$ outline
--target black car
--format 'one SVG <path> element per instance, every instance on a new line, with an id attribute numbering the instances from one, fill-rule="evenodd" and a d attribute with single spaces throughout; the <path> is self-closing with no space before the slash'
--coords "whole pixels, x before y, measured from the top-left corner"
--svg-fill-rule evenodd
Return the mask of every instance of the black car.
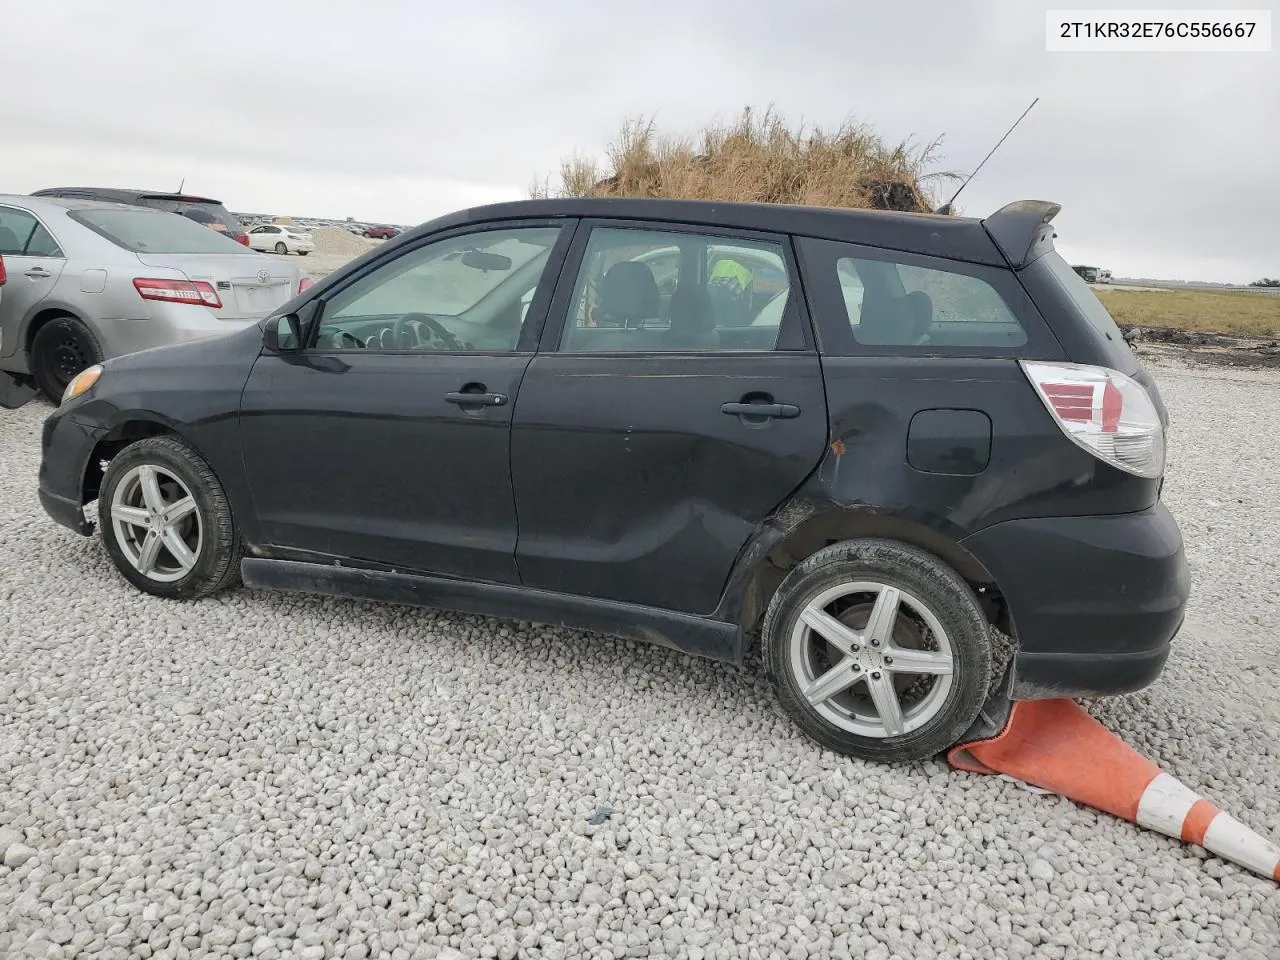
<path id="1" fill-rule="evenodd" d="M 55 520 L 87 536 L 94 528 L 83 507 L 93 501 L 111 559 L 138 589 L 166 598 L 200 598 L 242 579 L 249 586 L 414 604 L 597 630 L 740 664 L 757 641 L 781 704 L 810 737 L 838 751 L 879 760 L 926 757 L 954 744 L 972 724 L 999 675 L 1014 699 L 1109 695 L 1141 689 L 1159 676 L 1182 618 L 1190 584 L 1179 529 L 1160 499 L 1167 415 L 1156 389 L 1098 300 L 1053 247 L 1054 203 L 1015 202 L 984 220 L 898 213 L 656 200 L 585 199 L 505 203 L 441 217 L 376 248 L 244 332 L 115 358 L 82 374 L 44 427 L 40 498 Z M 711 289 L 715 276 L 772 291 L 749 318 L 720 322 Z M 998 662 L 995 629 L 1015 639 L 1011 663 Z"/>
<path id="2" fill-rule="evenodd" d="M 249 240 L 245 227 L 219 200 L 189 194 L 90 187 L 58 187 L 36 190 L 32 196 L 99 200 L 153 208 L 181 214 L 216 231 L 224 233 L 241 244 L 248 246 Z"/>

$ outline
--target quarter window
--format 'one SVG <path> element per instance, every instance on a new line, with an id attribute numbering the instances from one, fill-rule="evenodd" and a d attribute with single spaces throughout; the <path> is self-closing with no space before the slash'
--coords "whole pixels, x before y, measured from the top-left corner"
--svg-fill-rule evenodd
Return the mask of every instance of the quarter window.
<path id="1" fill-rule="evenodd" d="M 323 351 L 468 352 L 510 352 L 516 349 L 535 291 L 546 280 L 543 272 L 561 231 L 557 226 L 492 230 L 449 237 L 408 251 L 342 290 L 326 304 L 313 345 Z"/>
<path id="2" fill-rule="evenodd" d="M 791 289 L 783 249 L 776 243 L 689 233 L 596 227 L 591 233 L 574 289 L 560 343 L 561 352 L 709 352 L 775 349 Z"/>
<path id="3" fill-rule="evenodd" d="M 835 263 L 851 333 L 858 343 L 866 346 L 929 347 L 1017 347 L 1026 343 L 1026 333 L 997 290 L 981 278 L 961 272 L 920 266 L 891 260 L 841 257 Z"/>

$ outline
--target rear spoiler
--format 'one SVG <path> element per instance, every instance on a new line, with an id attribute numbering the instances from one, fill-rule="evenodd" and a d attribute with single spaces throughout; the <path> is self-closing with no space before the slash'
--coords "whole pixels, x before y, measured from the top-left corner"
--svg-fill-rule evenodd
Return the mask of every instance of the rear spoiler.
<path id="1" fill-rule="evenodd" d="M 1026 200 L 1008 204 L 981 221 L 984 227 L 998 248 L 1014 269 L 1021 268 L 1053 249 L 1052 241 L 1056 234 L 1050 224 L 1061 208 L 1060 204 L 1044 201 Z"/>

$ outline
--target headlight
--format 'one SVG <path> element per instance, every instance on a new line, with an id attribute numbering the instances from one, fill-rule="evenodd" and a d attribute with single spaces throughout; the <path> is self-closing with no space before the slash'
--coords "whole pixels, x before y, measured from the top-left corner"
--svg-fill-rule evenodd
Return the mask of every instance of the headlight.
<path id="1" fill-rule="evenodd" d="M 95 364 L 82 371 L 71 380 L 65 390 L 60 402 L 65 404 L 83 394 L 95 385 L 104 370 L 100 364 Z"/>

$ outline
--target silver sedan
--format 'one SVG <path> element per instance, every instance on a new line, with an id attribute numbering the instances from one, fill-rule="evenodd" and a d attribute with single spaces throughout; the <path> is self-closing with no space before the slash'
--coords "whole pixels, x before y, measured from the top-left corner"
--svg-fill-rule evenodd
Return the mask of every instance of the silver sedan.
<path id="1" fill-rule="evenodd" d="M 308 275 L 299 267 L 255 252 L 189 219 L 168 212 L 98 201 L 0 195 L 0 253 L 8 276 L 0 297 L 0 374 L 8 373 L 8 396 L 14 395 L 12 381 L 30 382 L 55 404 L 74 375 L 101 360 L 156 346 L 233 332 L 261 319 L 311 284 Z"/>

